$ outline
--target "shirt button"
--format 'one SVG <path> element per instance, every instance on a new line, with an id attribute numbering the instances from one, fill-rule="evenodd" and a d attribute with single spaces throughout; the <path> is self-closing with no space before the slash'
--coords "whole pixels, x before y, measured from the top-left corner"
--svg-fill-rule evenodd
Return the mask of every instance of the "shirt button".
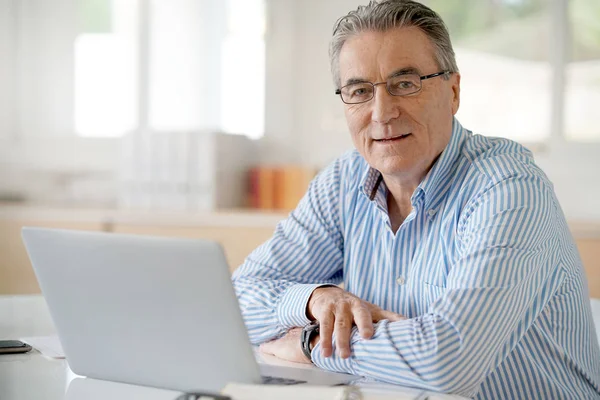
<path id="1" fill-rule="evenodd" d="M 429 217 L 433 217 L 436 213 L 436 210 L 432 209 L 431 209 L 427 211 L 427 213 Z"/>
<path id="2" fill-rule="evenodd" d="M 405 283 L 405 278 L 402 276 L 398 276 L 400 277 L 397 277 L 396 281 L 398 285 L 404 285 Z"/>

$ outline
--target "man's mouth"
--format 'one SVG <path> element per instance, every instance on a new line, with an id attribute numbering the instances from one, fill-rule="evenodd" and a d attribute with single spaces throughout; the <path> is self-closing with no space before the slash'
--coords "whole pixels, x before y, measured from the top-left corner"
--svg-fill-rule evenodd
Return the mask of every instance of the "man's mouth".
<path id="1" fill-rule="evenodd" d="M 410 133 L 406 133 L 408 134 L 398 135 L 390 138 L 380 139 L 373 139 L 377 142 L 382 143 L 391 143 L 400 141 L 406 138 L 412 134 Z"/>

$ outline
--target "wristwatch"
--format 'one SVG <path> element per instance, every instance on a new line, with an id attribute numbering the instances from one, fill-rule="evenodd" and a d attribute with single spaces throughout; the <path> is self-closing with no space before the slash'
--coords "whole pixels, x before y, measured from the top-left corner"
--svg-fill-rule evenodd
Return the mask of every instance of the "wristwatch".
<path id="1" fill-rule="evenodd" d="M 311 355 L 311 351 L 310 344 L 312 340 L 315 336 L 319 334 L 319 321 L 313 321 L 307 325 L 302 329 L 301 336 L 301 344 L 302 350 L 305 356 L 310 360 L 312 360 Z"/>

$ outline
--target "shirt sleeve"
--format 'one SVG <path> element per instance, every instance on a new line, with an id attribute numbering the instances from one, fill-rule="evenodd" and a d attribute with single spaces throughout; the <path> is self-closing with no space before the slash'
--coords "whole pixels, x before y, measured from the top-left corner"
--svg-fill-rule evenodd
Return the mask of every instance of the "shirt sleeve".
<path id="1" fill-rule="evenodd" d="M 558 256 L 561 237 L 568 230 L 549 184 L 543 178 L 531 175 L 510 177 L 492 184 L 465 205 L 456 232 L 460 253 L 453 265 L 449 265 L 441 296 L 430 306 L 426 314 L 399 322 L 380 321 L 376 326 L 374 336 L 369 340 L 361 339 L 355 327 L 351 339 L 352 354 L 350 358 L 343 359 L 335 354 L 328 358 L 322 357 L 319 344 L 312 351 L 313 362 L 318 366 L 328 370 L 358 374 L 398 384 L 473 397 L 485 378 L 507 357 L 540 314 L 554 292 L 564 279 Z"/>
<path id="2" fill-rule="evenodd" d="M 320 286 L 341 283 L 343 269 L 343 238 L 339 213 L 340 179 L 340 163 L 339 159 L 320 173 L 311 183 L 309 189 L 296 208 L 287 219 L 279 223 L 273 237 L 250 254 L 245 261 L 234 273 L 232 278 L 244 320 L 248 329 L 251 342 L 257 344 L 279 337 L 293 327 L 304 326 L 310 322 L 306 315 L 307 302 L 314 289 Z"/>

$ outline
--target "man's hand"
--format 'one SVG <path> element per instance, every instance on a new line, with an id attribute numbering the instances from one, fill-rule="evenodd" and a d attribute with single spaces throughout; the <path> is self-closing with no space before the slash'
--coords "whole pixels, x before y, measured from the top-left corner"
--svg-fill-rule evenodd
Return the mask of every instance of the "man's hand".
<path id="1" fill-rule="evenodd" d="M 261 352 L 272 355 L 285 360 L 301 363 L 311 363 L 312 361 L 305 356 L 302 350 L 301 341 L 301 336 L 302 328 L 291 328 L 285 335 L 278 339 L 263 343 L 259 348 Z"/>
<path id="2" fill-rule="evenodd" d="M 392 321 L 398 321 L 406 318 L 402 315 L 384 310 L 353 295 L 338 287 L 321 287 L 314 290 L 309 299 L 307 309 L 307 317 L 312 320 L 318 320 L 320 324 L 320 341 L 323 356 L 328 357 L 332 355 L 333 348 L 332 343 L 332 336 L 335 331 L 336 338 L 336 347 L 341 358 L 347 358 L 351 355 L 350 344 L 351 329 L 355 323 L 361 336 L 366 339 L 371 338 L 374 332 L 373 323 L 385 319 Z"/>

